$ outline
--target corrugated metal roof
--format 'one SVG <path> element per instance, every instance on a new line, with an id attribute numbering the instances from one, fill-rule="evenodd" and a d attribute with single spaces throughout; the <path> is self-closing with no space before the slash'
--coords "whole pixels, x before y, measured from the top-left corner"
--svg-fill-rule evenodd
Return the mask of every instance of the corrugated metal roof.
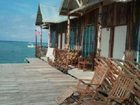
<path id="1" fill-rule="evenodd" d="M 59 10 L 56 8 L 52 6 L 48 6 L 43 4 L 40 4 L 41 12 L 42 14 L 43 22 L 56 23 L 62 22 L 67 20 L 67 17 L 65 16 L 60 16 L 59 14 Z"/>

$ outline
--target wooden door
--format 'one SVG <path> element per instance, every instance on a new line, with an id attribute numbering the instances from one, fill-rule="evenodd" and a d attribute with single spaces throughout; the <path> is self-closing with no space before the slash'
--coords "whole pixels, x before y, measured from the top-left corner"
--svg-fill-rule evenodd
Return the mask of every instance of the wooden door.
<path id="1" fill-rule="evenodd" d="M 125 25 L 123 26 L 116 26 L 115 28 L 114 37 L 114 41 L 113 54 L 113 58 L 122 59 L 124 55 L 126 42 L 126 38 L 127 26 Z"/>
<path id="2" fill-rule="evenodd" d="M 109 55 L 109 46 L 110 32 L 110 28 L 103 28 L 102 30 L 101 43 L 101 56 L 108 57 Z"/>

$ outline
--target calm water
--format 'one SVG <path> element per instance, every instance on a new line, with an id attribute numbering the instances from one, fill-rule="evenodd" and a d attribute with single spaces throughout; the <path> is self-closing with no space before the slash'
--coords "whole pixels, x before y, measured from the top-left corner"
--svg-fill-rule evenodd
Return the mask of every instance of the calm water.
<path id="1" fill-rule="evenodd" d="M 0 41 L 0 63 L 23 63 L 25 62 L 25 58 L 28 57 L 34 57 L 35 49 L 33 48 L 29 48 L 27 47 L 28 43 L 29 42 L 24 42 L 8 41 Z"/>

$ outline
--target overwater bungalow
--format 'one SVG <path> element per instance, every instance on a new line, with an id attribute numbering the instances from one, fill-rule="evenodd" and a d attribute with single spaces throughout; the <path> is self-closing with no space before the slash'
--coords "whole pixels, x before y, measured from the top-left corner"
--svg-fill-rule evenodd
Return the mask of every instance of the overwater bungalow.
<path id="1" fill-rule="evenodd" d="M 45 15 L 47 11 L 43 11 L 46 9 L 42 9 L 43 13 L 43 19 L 38 22 L 44 25 L 45 24 L 50 31 L 49 32 L 49 36 L 48 40 L 49 44 L 50 47 L 59 49 L 64 50 L 68 49 L 70 52 L 70 50 L 81 51 L 81 56 L 85 57 L 89 57 L 91 53 L 95 56 L 101 56 L 118 59 L 123 59 L 140 62 L 140 56 L 139 51 L 140 47 L 139 42 L 140 44 L 139 35 L 139 8 L 138 1 L 124 0 L 126 1 L 116 0 L 83 0 L 85 1 L 79 0 L 74 0 L 70 1 L 68 0 L 64 0 L 62 3 L 59 14 L 66 16 L 64 17 L 60 16 L 59 17 L 57 13 L 57 18 L 52 19 L 48 19 Z M 39 16 L 38 15 L 37 20 L 39 20 Z M 44 8 L 43 5 L 42 8 Z"/>
<path id="2" fill-rule="evenodd" d="M 83 46 L 82 49 L 81 50 L 87 54 L 84 55 L 88 55 L 91 51 L 96 52 L 96 55 L 100 55 L 106 57 L 111 57 L 119 59 L 122 59 L 125 52 L 125 58 L 129 60 L 135 60 L 139 61 L 139 53 L 138 55 L 139 49 L 139 44 L 138 46 L 139 40 L 139 14 L 139 10 L 138 1 L 124 0 L 83 0 L 85 1 L 79 0 L 75 0 L 71 1 L 67 0 L 64 0 L 60 11 L 60 15 L 65 15 L 69 17 L 67 18 L 70 19 L 69 16 L 75 16 L 78 18 L 77 19 L 74 26 L 71 25 L 71 20 L 68 20 L 69 21 L 69 22 L 68 26 L 70 31 L 74 27 L 76 32 L 77 29 L 77 31 L 81 29 L 81 34 L 80 34 L 83 40 L 81 41 L 83 41 L 81 45 Z M 84 47 L 85 46 L 91 46 L 91 49 Z M 79 33 L 75 34 L 75 36 Z"/>
<path id="3" fill-rule="evenodd" d="M 59 14 L 65 16 L 65 20 L 61 21 L 57 21 L 52 19 L 48 21 L 43 22 L 49 31 L 49 36 L 48 41 L 49 45 L 48 47 L 55 49 L 55 59 L 53 62 L 48 59 L 49 63 L 64 72 L 67 72 L 72 65 L 81 69 L 86 69 L 94 70 L 94 75 L 92 79 L 88 83 L 84 80 L 80 80 L 78 86 L 74 90 L 69 89 L 62 94 L 62 97 L 60 96 L 57 101 L 60 105 L 64 102 L 68 102 L 71 101 L 66 99 L 71 99 L 81 105 L 103 105 L 96 102 L 99 98 L 103 99 L 104 96 L 100 96 L 99 94 L 106 95 L 107 99 L 112 100 L 110 101 L 104 101 L 110 104 L 105 103 L 104 105 L 112 105 L 112 101 L 118 103 L 126 105 L 129 103 L 133 105 L 139 105 L 140 101 L 140 63 L 140 27 L 140 11 L 139 0 L 63 0 L 62 4 L 60 8 Z M 96 89 L 93 89 L 92 86 L 96 81 Z M 79 93 L 78 97 L 74 95 L 75 91 Z M 87 98 L 92 99 L 87 101 Z M 124 83 L 125 80 L 128 83 Z M 82 88 L 84 84 L 85 88 Z M 82 86 L 79 84 L 83 84 Z"/>
<path id="4" fill-rule="evenodd" d="M 66 17 L 68 18 L 63 21 L 59 21 L 55 22 L 56 19 L 47 22 L 47 25 L 49 25 L 50 33 L 50 43 L 51 47 L 63 50 L 67 49 L 72 50 L 81 51 L 81 55 L 84 57 L 89 57 L 91 53 L 95 56 L 101 56 L 113 58 L 118 59 L 123 59 L 140 62 L 139 61 L 139 48 L 139 35 L 139 7 L 137 2 L 129 0 L 124 1 L 114 0 L 83 0 L 85 1 L 75 0 L 70 1 L 68 0 L 64 0 L 60 9 L 60 15 L 68 16 Z M 69 17 L 74 17 L 75 18 L 71 18 Z"/>
<path id="5" fill-rule="evenodd" d="M 40 30 L 39 31 L 43 29 L 47 29 L 48 31 L 48 47 L 53 48 L 55 48 L 64 49 L 65 39 L 65 33 L 67 33 L 63 30 L 62 29 L 63 24 L 65 24 L 66 20 L 67 20 L 65 16 L 59 16 L 59 13 L 54 15 L 53 16 L 53 17 L 46 13 L 46 9 L 50 9 L 49 10 L 51 9 L 53 12 L 54 8 L 49 7 L 42 4 L 40 4 L 38 8 L 38 11 L 36 19 L 36 24 L 34 24 L 38 27 L 36 28 L 40 27 Z M 40 43 L 43 43 L 41 42 L 42 40 L 42 38 L 41 37 L 43 36 L 40 36 Z M 59 41 L 57 35 L 58 33 L 60 36 L 60 37 Z M 35 53 L 41 56 L 37 56 L 40 57 L 42 56 L 38 53 L 39 51 Z M 63 39 L 63 44 L 61 43 L 62 41 Z M 62 37 L 63 35 L 63 38 L 61 38 Z M 59 42 L 59 46 L 58 44 Z"/>

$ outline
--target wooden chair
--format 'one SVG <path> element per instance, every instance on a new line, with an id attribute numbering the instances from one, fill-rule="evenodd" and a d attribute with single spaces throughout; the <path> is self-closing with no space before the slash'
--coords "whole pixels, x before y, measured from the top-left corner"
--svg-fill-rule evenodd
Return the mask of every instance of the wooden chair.
<path id="1" fill-rule="evenodd" d="M 97 58 L 95 60 L 96 64 L 95 73 L 92 79 L 93 80 L 89 80 L 85 79 L 79 80 L 79 81 L 76 87 L 75 86 L 76 90 L 75 88 L 76 91 L 71 91 L 70 95 L 71 93 L 71 96 L 68 95 L 69 97 L 73 97 L 72 95 L 74 95 L 74 93 L 78 93 L 80 98 L 76 101 L 79 103 L 81 103 L 82 100 L 84 96 L 90 96 L 97 95 L 95 94 L 99 91 L 102 84 L 105 78 L 108 71 L 108 67 L 104 60 L 105 59 Z M 65 91 L 62 96 L 63 96 L 63 101 L 61 99 L 61 103 L 60 104 L 64 101 L 67 99 L 68 99 L 68 98 L 66 94 L 64 99 L 64 94 L 68 93 L 66 92 L 68 91 Z"/>
<path id="2" fill-rule="evenodd" d="M 94 61 L 93 63 L 94 59 L 94 54 L 90 54 L 87 58 L 79 57 L 78 60 L 78 67 L 79 69 L 83 69 L 84 70 L 89 69 L 93 70 L 93 65 Z"/>
<path id="3" fill-rule="evenodd" d="M 127 76 L 127 75 L 121 74 L 123 75 L 119 75 L 119 76 L 116 81 L 115 81 L 113 86 L 108 95 L 108 97 L 107 97 L 105 102 L 101 102 L 93 100 L 84 100 L 82 105 L 112 105 L 113 102 L 116 102 L 121 104 L 126 102 L 130 100 L 129 99 L 132 92 L 133 94 L 134 80 L 134 79 L 130 77 Z"/>
<path id="4" fill-rule="evenodd" d="M 134 85 L 134 81 L 133 78 L 127 76 L 123 74 L 119 76 L 115 82 L 113 87 L 112 88 L 112 89 L 109 93 L 108 99 L 111 100 L 113 100 L 119 103 L 123 103 L 125 101 L 129 99 L 130 95 L 133 90 Z"/>
<path id="5" fill-rule="evenodd" d="M 54 64 L 56 68 L 62 71 L 63 72 L 67 72 L 68 68 L 67 54 L 67 50 L 63 50 L 57 49 L 56 52 L 55 60 L 55 64 Z"/>
<path id="6" fill-rule="evenodd" d="M 77 94 L 78 92 L 78 95 L 79 99 L 73 99 L 75 100 L 79 103 L 81 103 L 81 102 L 85 95 L 86 96 L 92 96 L 97 95 L 95 94 L 99 91 L 102 84 L 105 78 L 108 71 L 108 67 L 104 60 L 106 60 L 101 58 L 96 58 L 95 61 L 96 65 L 95 72 L 93 78 L 89 80 L 87 79 L 85 79 L 79 80 L 77 86 L 76 85 L 75 89 L 71 88 L 71 86 L 68 90 L 67 88 L 68 92 L 66 90 L 60 97 L 59 95 L 59 99 L 61 99 L 61 101 L 57 100 L 58 103 L 59 101 L 59 105 L 60 104 L 67 100 L 68 99 L 70 98 L 68 97 L 76 97 L 74 96 L 76 92 Z M 72 90 L 72 91 L 69 90 L 73 89 Z"/>
<path id="7" fill-rule="evenodd" d="M 83 58 L 84 57 L 79 57 L 78 60 L 78 68 L 81 69 L 85 69 L 86 67 L 87 62 L 88 63 L 87 59 Z"/>
<path id="8" fill-rule="evenodd" d="M 69 66 L 70 65 L 74 65 L 75 67 L 78 63 L 78 59 L 80 55 L 80 51 L 70 51 L 72 52 L 68 52 L 67 57 Z"/>
<path id="9" fill-rule="evenodd" d="M 101 92 L 102 85 L 103 85 L 105 81 L 109 71 L 109 67 L 106 62 L 106 58 L 96 58 L 95 61 L 95 72 L 93 77 L 92 80 L 89 80 L 85 79 L 79 80 L 77 87 L 77 91 L 81 94 L 80 95 L 79 103 L 81 103 L 81 102 L 85 96 L 88 97 L 86 96 L 90 97 L 93 96 L 91 97 L 95 97 L 100 90 Z"/>

